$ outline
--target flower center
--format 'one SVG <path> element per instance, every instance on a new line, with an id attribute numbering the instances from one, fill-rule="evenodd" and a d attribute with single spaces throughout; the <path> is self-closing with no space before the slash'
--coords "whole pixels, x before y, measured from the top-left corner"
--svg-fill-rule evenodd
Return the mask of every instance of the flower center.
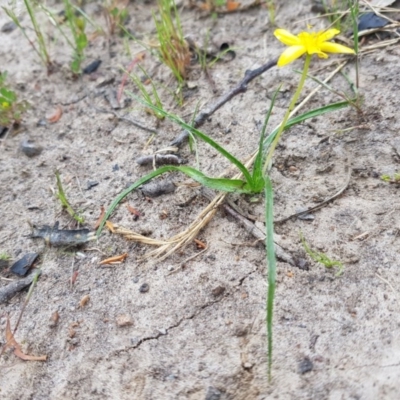
<path id="1" fill-rule="evenodd" d="M 321 54 L 322 52 L 320 48 L 320 33 L 315 33 L 303 32 L 298 35 L 298 37 L 306 50 L 308 54 Z"/>

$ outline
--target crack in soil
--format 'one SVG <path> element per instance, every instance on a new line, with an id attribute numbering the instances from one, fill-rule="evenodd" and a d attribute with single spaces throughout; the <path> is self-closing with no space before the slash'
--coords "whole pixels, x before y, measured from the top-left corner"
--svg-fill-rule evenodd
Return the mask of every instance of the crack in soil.
<path id="1" fill-rule="evenodd" d="M 233 293 L 232 291 L 228 291 L 225 296 L 221 296 L 220 298 L 213 301 L 208 302 L 198 307 L 192 314 L 187 317 L 183 317 L 176 323 L 164 329 L 161 329 L 154 335 L 143 337 L 137 340 L 137 342 L 131 346 L 127 347 L 123 349 L 116 350 L 112 353 L 118 355 L 123 352 L 138 348 L 144 343 L 151 340 L 157 340 L 159 337 L 167 335 L 170 330 L 177 328 L 185 321 L 192 320 L 204 310 L 209 307 L 220 302 L 225 299 L 228 299 Z M 257 268 L 248 273 L 243 277 L 239 279 L 238 285 L 233 286 L 233 289 L 241 287 L 245 279 L 257 271 Z"/>

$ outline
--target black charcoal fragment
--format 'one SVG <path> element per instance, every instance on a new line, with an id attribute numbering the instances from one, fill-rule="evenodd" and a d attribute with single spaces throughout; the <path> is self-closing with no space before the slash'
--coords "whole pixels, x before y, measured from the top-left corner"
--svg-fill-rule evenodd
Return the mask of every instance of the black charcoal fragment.
<path id="1" fill-rule="evenodd" d="M 40 228 L 32 225 L 32 231 L 31 238 L 41 238 L 45 240 L 46 244 L 56 247 L 63 247 L 65 246 L 70 247 L 79 246 L 89 241 L 97 239 L 96 238 L 95 232 L 92 232 L 88 229 L 66 230 L 62 229 L 58 229 L 59 224 L 57 221 L 53 227 L 45 225 Z"/>
<path id="2" fill-rule="evenodd" d="M 82 72 L 85 74 L 90 74 L 96 71 L 99 67 L 102 62 L 101 60 L 95 60 L 85 67 Z"/>
<path id="3" fill-rule="evenodd" d="M 39 254 L 37 253 L 26 253 L 22 258 L 17 261 L 11 266 L 10 271 L 14 274 L 21 276 L 25 276 L 30 269 L 32 267 L 39 256 Z"/>
<path id="4" fill-rule="evenodd" d="M 0 288 L 0 304 L 1 304 L 9 300 L 18 292 L 22 290 L 26 287 L 31 284 L 37 273 L 38 272 L 33 272 L 26 277 L 12 282 L 5 286 Z M 39 274 L 40 276 L 40 272 L 39 270 Z"/>
<path id="5" fill-rule="evenodd" d="M 370 29 L 374 29 L 381 28 L 387 25 L 389 22 L 388 20 L 377 15 L 371 12 L 364 14 L 359 18 L 358 26 L 358 30 L 361 31 Z"/>

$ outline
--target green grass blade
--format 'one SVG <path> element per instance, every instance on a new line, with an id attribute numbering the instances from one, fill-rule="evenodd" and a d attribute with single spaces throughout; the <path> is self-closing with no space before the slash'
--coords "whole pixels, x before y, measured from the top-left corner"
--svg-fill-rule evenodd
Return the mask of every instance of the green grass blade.
<path id="1" fill-rule="evenodd" d="M 82 224 L 84 223 L 84 218 L 74 211 L 74 210 L 70 204 L 67 199 L 64 191 L 62 185 L 59 172 L 57 171 L 55 172 L 57 183 L 57 187 L 58 189 L 57 196 L 61 203 L 62 207 L 64 207 L 70 215 L 73 218 L 78 222 Z"/>
<path id="2" fill-rule="evenodd" d="M 64 38 L 68 44 L 72 49 L 74 49 L 74 45 L 72 42 L 64 32 L 62 28 L 61 30 L 61 26 L 57 21 L 55 17 L 55 15 L 52 11 L 41 4 L 39 6 L 48 17 L 50 21 L 57 29 Z"/>
<path id="3" fill-rule="evenodd" d="M 242 173 L 245 178 L 246 182 L 253 188 L 253 182 L 252 177 L 250 173 L 247 169 L 241 162 L 208 136 L 183 121 L 178 117 L 165 111 L 165 110 L 159 108 L 152 104 L 145 102 L 130 92 L 126 91 L 127 94 L 136 100 L 140 102 L 154 111 L 163 115 L 172 121 L 176 123 L 185 129 L 192 133 L 211 146 L 238 168 Z"/>
<path id="4" fill-rule="evenodd" d="M 97 236 L 98 238 L 107 220 L 121 201 L 129 194 L 140 186 L 154 178 L 167 172 L 178 171 L 183 173 L 204 186 L 221 191 L 243 193 L 252 193 L 246 182 L 239 180 L 216 178 L 209 178 L 199 171 L 191 167 L 185 166 L 165 166 L 153 171 L 141 178 L 126 189 L 116 197 L 109 207 L 102 220 L 97 231 Z"/>
<path id="5" fill-rule="evenodd" d="M 42 59 L 45 64 L 45 65 L 49 66 L 51 63 L 49 55 L 47 51 L 46 45 L 45 42 L 44 37 L 41 31 L 38 23 L 36 19 L 35 13 L 31 5 L 29 0 L 23 0 L 29 15 L 38 41 L 40 54 Z"/>
<path id="6" fill-rule="evenodd" d="M 268 282 L 267 305 L 267 324 L 268 346 L 268 372 L 269 380 L 271 380 L 272 360 L 273 338 L 273 311 L 276 282 L 276 261 L 274 241 L 273 203 L 273 191 L 272 184 L 269 177 L 265 177 L 265 202 L 266 234 L 267 265 L 268 271 Z"/>
<path id="7" fill-rule="evenodd" d="M 256 191 L 263 189 L 264 185 L 264 179 L 262 171 L 263 167 L 264 159 L 263 144 L 265 139 L 266 131 L 267 126 L 274 106 L 277 94 L 279 92 L 281 85 L 280 85 L 274 94 L 269 108 L 265 118 L 260 137 L 259 143 L 259 147 L 257 155 L 254 163 L 253 170 L 253 176 L 252 174 L 253 181 Z"/>
<path id="8" fill-rule="evenodd" d="M 184 166 L 178 166 L 180 167 L 173 166 L 174 170 L 179 171 L 185 174 L 194 180 L 206 187 L 220 191 L 240 193 L 245 193 L 249 194 L 253 192 L 250 187 L 246 182 L 242 180 L 222 178 L 212 178 L 208 177 L 201 172 L 192 167 Z"/>
<path id="9" fill-rule="evenodd" d="M 17 26 L 23 34 L 28 41 L 29 43 L 32 47 L 43 63 L 45 65 L 46 65 L 46 61 L 43 57 L 39 50 L 35 45 L 30 39 L 26 33 L 25 28 L 23 28 L 18 19 L 18 18 L 14 12 L 10 9 L 8 9 L 4 7 L 2 7 L 3 9 L 10 18 Z"/>

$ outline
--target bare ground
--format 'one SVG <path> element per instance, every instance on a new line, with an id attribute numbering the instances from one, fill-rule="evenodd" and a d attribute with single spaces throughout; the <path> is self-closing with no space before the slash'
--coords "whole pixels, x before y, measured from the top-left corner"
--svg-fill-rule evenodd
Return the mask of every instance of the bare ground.
<path id="1" fill-rule="evenodd" d="M 398 172 L 400 159 L 398 80 L 400 71 L 400 52 L 398 46 L 387 47 L 361 57 L 362 116 L 351 108 L 298 126 L 285 135 L 276 153 L 272 177 L 275 189 L 275 216 L 278 221 L 302 208 L 312 206 L 338 191 L 352 174 L 344 194 L 315 213 L 312 221 L 293 219 L 275 227 L 279 242 L 292 257 L 308 259 L 308 268 L 301 269 L 279 261 L 275 312 L 273 382 L 267 381 L 265 309 L 266 289 L 265 249 L 233 221 L 220 211 L 199 237 L 209 249 L 186 263 L 187 259 L 199 252 L 194 244 L 162 262 L 155 260 L 137 261 L 149 249 L 104 232 L 98 242 L 86 245 L 78 256 L 74 251 L 46 248 L 40 240 L 30 240 L 27 219 L 38 225 L 59 223 L 64 228 L 74 227 L 50 189 L 55 187 L 54 170 L 59 169 L 70 203 L 83 211 L 88 227 L 93 227 L 102 205 L 108 206 L 118 193 L 149 170 L 135 165 L 137 157 L 164 148 L 179 132 L 179 128 L 165 120 L 158 128 L 161 134 L 145 149 L 149 134 L 92 107 L 111 108 L 105 99 L 105 91 L 118 88 L 122 75 L 119 68 L 132 61 L 119 38 L 112 38 L 109 45 L 103 35 L 92 40 L 87 62 L 99 58 L 103 61 L 97 73 L 72 81 L 66 66 L 70 52 L 59 40 L 50 46 L 55 61 L 65 65 L 49 77 L 18 30 L 0 34 L 2 67 L 9 72 L 9 80 L 32 105 L 24 120 L 23 131 L 3 141 L 0 156 L 1 193 L 0 249 L 17 259 L 30 250 L 42 252 L 42 274 L 15 336 L 27 354 L 48 354 L 47 362 L 24 362 L 8 352 L 1 357 L 0 397 L 8 400 L 41 399 L 397 399 L 400 387 L 399 255 L 400 251 L 398 185 L 384 182 L 379 176 Z M 281 53 L 283 47 L 274 39 L 265 8 L 257 8 L 241 13 L 221 16 L 216 20 L 200 17 L 197 11 L 183 9 L 183 30 L 200 43 L 208 33 L 215 43 L 225 40 L 236 47 L 236 59 L 216 64 L 210 71 L 217 93 L 199 69 L 194 68 L 189 79 L 194 89 L 188 91 L 184 108 L 179 108 L 166 90 L 161 92 L 166 108 L 189 119 L 198 102 L 206 105 L 238 82 L 246 70 L 257 67 Z M 260 128 L 272 94 L 280 82 L 284 85 L 273 114 L 273 124 L 279 123 L 298 80 L 292 69 L 302 69 L 300 60 L 292 66 L 270 70 L 250 85 L 248 91 L 223 107 L 201 129 L 243 159 L 256 148 Z M 183 230 L 208 203 L 197 188 L 179 185 L 176 192 L 149 201 L 136 192 L 127 199 L 143 215 L 135 222 L 123 203 L 111 221 L 154 237 L 166 238 Z M 297 21 L 312 17 L 309 0 L 281 4 L 276 17 L 277 25 L 297 32 L 305 27 Z M 155 5 L 135 1 L 130 7 L 130 29 L 147 40 L 154 33 L 151 12 Z M 311 247 L 345 263 L 342 277 L 307 258 L 298 236 L 301 231 Z M 228 164 L 203 144 L 198 151 L 202 171 L 216 177 Z M 7 312 L 14 327 L 26 295 L 22 292 L 1 307 L 1 332 L 5 330 Z M 143 64 L 156 81 L 170 84 L 170 73 L 149 54 Z M 253 205 L 249 198 L 233 196 L 244 210 L 263 221 L 262 201 Z M 18 148 L 25 137 L 44 147 L 38 157 L 28 158 Z M 118 113 L 130 112 L 130 116 L 154 127 L 155 121 L 134 104 Z M 102 258 L 128 252 L 126 263 L 109 268 L 98 267 Z M 64 112 L 58 123 L 38 127 L 37 122 L 50 114 L 60 104 Z M 335 96 L 321 90 L 307 106 L 311 108 L 337 100 Z M 314 60 L 312 73 L 326 77 L 332 60 Z M 338 74 L 331 84 L 348 91 L 346 81 Z M 134 324 L 120 328 L 116 322 L 121 315 L 129 317 Z M 180 153 L 194 166 L 194 158 L 185 146 Z M 60 317 L 57 326 L 50 326 L 50 316 L 57 310 Z M 177 184 L 188 180 L 176 173 L 168 177 Z M 80 273 L 73 287 L 69 282 L 74 269 Z M 350 62 L 345 71 L 354 79 L 354 65 Z M 83 308 L 78 303 L 85 294 L 91 298 Z M 86 10 L 96 16 L 96 6 L 90 3 Z M 133 55 L 141 48 L 129 41 Z M 187 207 L 178 206 L 197 195 Z M 361 127 L 342 133 L 336 132 L 354 126 Z M 1 11 L 0 25 L 8 21 Z M 313 20 L 314 25 L 323 27 L 323 21 Z M 88 181 L 99 183 L 88 190 Z M 306 93 L 316 85 L 309 82 Z M 139 290 L 146 283 L 149 291 Z"/>

